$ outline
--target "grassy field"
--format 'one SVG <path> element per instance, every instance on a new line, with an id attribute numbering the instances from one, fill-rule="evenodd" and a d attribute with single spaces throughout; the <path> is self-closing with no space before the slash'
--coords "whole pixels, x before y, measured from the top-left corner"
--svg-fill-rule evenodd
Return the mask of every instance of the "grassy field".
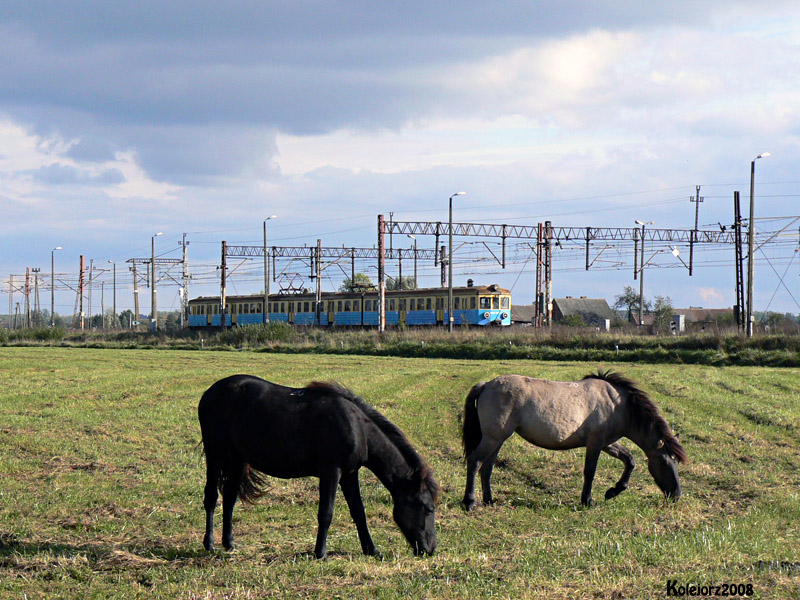
<path id="1" fill-rule="evenodd" d="M 579 508 L 583 451 L 548 452 L 514 439 L 504 445 L 493 479 L 497 504 L 465 514 L 459 506 L 464 480 L 458 424 L 466 392 L 476 381 L 512 372 L 560 380 L 579 378 L 601 365 L 595 363 L 455 360 L 233 352 L 35 348 L 0 348 L 0 598 L 177 598 L 200 599 L 285 597 L 346 598 L 666 598 L 668 581 L 676 586 L 737 584 L 749 598 L 800 597 L 800 373 L 793 369 L 604 363 L 638 381 L 652 395 L 688 450 L 691 463 L 680 467 L 684 496 L 677 504 L 664 502 L 647 471 L 643 453 L 626 441 L 639 462 L 628 491 L 609 503 L 601 495 L 620 476 L 620 462 L 601 456 L 593 509 Z M 391 496 L 368 471 L 361 474 L 368 520 L 383 559 L 364 557 L 341 494 L 328 541 L 329 559 L 321 562 L 311 557 L 316 529 L 317 480 L 272 480 L 269 494 L 255 506 L 237 505 L 234 526 L 238 551 L 208 554 L 202 550 L 204 462 L 196 447 L 200 437 L 195 408 L 202 392 L 218 378 L 243 371 L 288 385 L 333 379 L 348 385 L 400 426 L 434 469 L 444 490 L 437 511 L 439 549 L 433 558 L 415 559 L 391 517 Z"/>

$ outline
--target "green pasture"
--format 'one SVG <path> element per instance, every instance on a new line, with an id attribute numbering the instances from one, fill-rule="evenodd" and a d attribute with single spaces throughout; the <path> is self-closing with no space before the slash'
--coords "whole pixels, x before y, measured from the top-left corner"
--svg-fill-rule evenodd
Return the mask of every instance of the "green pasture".
<path id="1" fill-rule="evenodd" d="M 0 349 L 0 598 L 129 598 L 242 599 L 276 597 L 347 598 L 667 598 L 668 581 L 680 586 L 735 584 L 755 598 L 800 597 L 800 373 L 796 369 L 511 360 L 474 360 L 200 351 L 20 347 Z M 313 380 L 336 380 L 349 386 L 401 427 L 432 466 L 444 490 L 437 511 L 439 547 L 434 557 L 415 558 L 392 520 L 390 495 L 368 471 L 362 471 L 362 487 L 369 525 L 383 558 L 362 557 L 355 529 L 339 494 L 325 562 L 313 560 L 317 502 L 316 480 L 272 480 L 268 495 L 254 506 L 237 505 L 234 524 L 237 551 L 208 553 L 202 549 L 204 468 L 196 410 L 200 395 L 215 380 L 234 373 L 249 373 L 295 387 Z M 622 464 L 603 454 L 595 482 L 595 507 L 580 508 L 583 451 L 545 452 L 514 438 L 503 447 L 493 480 L 497 504 L 465 514 L 460 507 L 464 478 L 459 425 L 465 394 L 475 382 L 510 372 L 551 379 L 574 380 L 601 366 L 619 369 L 649 391 L 685 446 L 691 462 L 680 467 L 684 496 L 677 504 L 665 502 L 649 475 L 643 453 L 625 440 L 638 461 L 629 490 L 610 502 L 603 501 L 603 492 L 618 479 Z"/>

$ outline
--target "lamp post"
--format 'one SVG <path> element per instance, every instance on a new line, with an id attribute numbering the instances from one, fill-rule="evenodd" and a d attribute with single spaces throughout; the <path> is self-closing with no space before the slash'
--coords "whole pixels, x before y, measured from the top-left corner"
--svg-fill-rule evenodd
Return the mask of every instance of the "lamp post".
<path id="1" fill-rule="evenodd" d="M 652 221 L 644 222 L 639 220 L 635 220 L 635 223 L 641 226 L 641 240 L 640 269 L 639 276 L 640 284 L 639 307 L 639 327 L 643 328 L 643 301 L 644 299 L 643 294 L 644 286 L 643 279 L 645 263 L 645 250 L 644 248 L 645 232 L 646 225 L 655 223 Z"/>
<path id="2" fill-rule="evenodd" d="M 417 273 L 417 241 L 416 236 L 407 233 L 407 237 L 414 240 L 414 288 L 418 288 Z"/>
<path id="3" fill-rule="evenodd" d="M 267 221 L 277 218 L 277 215 L 272 215 L 263 221 L 263 243 L 264 265 L 264 292 L 263 323 L 270 323 L 268 306 L 269 296 L 269 265 L 267 243 Z"/>
<path id="4" fill-rule="evenodd" d="M 163 232 L 159 232 L 151 236 L 151 305 L 152 311 L 151 321 L 153 324 L 153 330 L 158 332 L 157 298 L 156 281 L 156 266 L 155 262 L 154 239 L 158 236 L 163 235 Z"/>
<path id="5" fill-rule="evenodd" d="M 54 252 L 58 250 L 62 250 L 62 247 L 58 246 L 51 250 L 51 317 L 50 324 L 53 328 L 55 324 L 54 313 L 54 289 L 55 285 L 54 272 Z"/>
<path id="6" fill-rule="evenodd" d="M 750 185 L 750 202 L 748 228 L 748 271 L 747 294 L 746 323 L 747 336 L 752 338 L 754 316 L 753 305 L 754 271 L 755 230 L 754 221 L 754 187 L 755 165 L 756 160 L 770 156 L 770 152 L 764 152 L 755 157 L 751 162 Z"/>
<path id="7" fill-rule="evenodd" d="M 448 238 L 449 242 L 448 255 L 448 331 L 452 333 L 454 324 L 453 305 L 453 277 L 452 273 L 453 255 L 452 229 L 453 225 L 452 214 L 453 211 L 452 206 L 454 196 L 466 195 L 466 191 L 459 191 L 449 197 L 449 217 Z"/>
<path id="8" fill-rule="evenodd" d="M 117 316 L 116 307 L 116 262 L 108 259 L 108 263 L 112 264 L 112 276 L 113 292 L 112 309 L 113 313 L 112 324 L 112 328 L 115 328 L 116 320 Z"/>

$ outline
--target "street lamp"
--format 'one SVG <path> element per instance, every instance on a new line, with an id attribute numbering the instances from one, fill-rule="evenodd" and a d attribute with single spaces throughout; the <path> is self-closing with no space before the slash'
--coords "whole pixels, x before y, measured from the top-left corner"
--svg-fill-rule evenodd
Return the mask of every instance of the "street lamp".
<path id="1" fill-rule="evenodd" d="M 748 278 L 747 295 L 746 326 L 747 336 L 752 338 L 753 332 L 753 322 L 754 318 L 753 303 L 754 273 L 754 251 L 755 237 L 754 214 L 754 186 L 755 164 L 756 160 L 770 156 L 770 152 L 764 152 L 755 157 L 751 162 L 750 187 L 750 204 L 748 228 Z"/>
<path id="2" fill-rule="evenodd" d="M 163 235 L 163 232 L 159 232 L 151 236 L 151 298 L 152 312 L 151 321 L 153 324 L 153 330 L 158 332 L 157 300 L 156 279 L 156 266 L 155 262 L 154 239 L 158 236 Z"/>
<path id="3" fill-rule="evenodd" d="M 263 323 L 269 323 L 269 312 L 268 308 L 269 296 L 269 266 L 267 244 L 267 221 L 277 218 L 277 215 L 272 215 L 263 221 L 263 243 L 264 265 L 264 292 Z"/>
<path id="4" fill-rule="evenodd" d="M 54 289 L 55 285 L 54 272 L 54 252 L 58 250 L 62 250 L 62 247 L 58 246 L 51 250 L 51 322 L 50 324 L 53 328 L 55 324 L 54 315 Z"/>
<path id="5" fill-rule="evenodd" d="M 449 220 L 448 237 L 449 241 L 448 256 L 448 328 L 449 332 L 453 331 L 454 320 L 453 309 L 453 277 L 452 273 L 453 255 L 452 230 L 453 225 L 452 220 L 452 201 L 455 196 L 466 195 L 466 191 L 459 191 L 449 197 Z"/>
<path id="6" fill-rule="evenodd" d="M 417 241 L 416 236 L 407 233 L 407 237 L 414 240 L 414 288 L 418 288 L 417 273 Z"/>
<path id="7" fill-rule="evenodd" d="M 113 294 L 113 307 L 112 309 L 113 313 L 112 324 L 112 328 L 115 328 L 116 320 L 117 316 L 116 307 L 116 262 L 108 259 L 108 263 L 112 264 L 112 272 Z"/>
<path id="8" fill-rule="evenodd" d="M 646 225 L 653 224 L 653 221 L 644 222 L 640 220 L 635 220 L 635 223 L 641 226 L 641 255 L 639 276 L 640 284 L 639 311 L 639 328 L 643 327 L 643 290 L 644 288 L 643 279 L 645 263 L 645 247 L 644 249 L 645 231 Z"/>

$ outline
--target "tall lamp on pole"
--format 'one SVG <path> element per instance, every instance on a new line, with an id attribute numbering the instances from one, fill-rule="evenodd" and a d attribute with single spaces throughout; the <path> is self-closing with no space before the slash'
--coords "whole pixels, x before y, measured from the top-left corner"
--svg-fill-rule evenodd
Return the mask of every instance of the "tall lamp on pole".
<path id="1" fill-rule="evenodd" d="M 755 161 L 761 158 L 770 157 L 770 152 L 764 152 L 755 157 L 751 162 L 750 185 L 750 202 L 748 228 L 748 270 L 747 293 L 746 326 L 747 336 L 752 338 L 754 317 L 753 304 L 754 270 L 755 233 L 754 214 L 754 189 Z"/>
<path id="2" fill-rule="evenodd" d="M 653 224 L 653 221 L 644 222 L 639 220 L 635 220 L 635 223 L 641 226 L 641 255 L 639 277 L 640 283 L 639 306 L 639 328 L 643 327 L 643 308 L 644 296 L 643 298 L 644 285 L 643 280 L 645 264 L 645 247 L 644 249 L 645 231 L 646 225 Z"/>
<path id="3" fill-rule="evenodd" d="M 263 316 L 264 314 L 263 323 L 270 323 L 268 303 L 269 301 L 269 265 L 267 243 L 267 221 L 272 220 L 277 218 L 277 215 L 272 215 L 263 221 L 263 243 L 264 265 L 264 299 Z"/>
<path id="4" fill-rule="evenodd" d="M 62 246 L 58 246 L 51 250 L 51 316 L 50 324 L 52 328 L 55 326 L 54 311 L 54 290 L 55 286 L 54 271 L 54 252 L 58 250 L 62 250 Z"/>
<path id="5" fill-rule="evenodd" d="M 108 259 L 108 263 L 112 264 L 112 274 L 113 296 L 113 309 L 112 328 L 116 328 L 116 321 L 117 317 L 116 306 L 116 262 Z"/>
<path id="6" fill-rule="evenodd" d="M 448 256 L 448 331 L 452 333 L 454 324 L 453 305 L 453 248 L 452 233 L 453 221 L 452 217 L 453 211 L 453 199 L 455 196 L 466 195 L 466 191 L 459 191 L 449 197 L 449 218 L 448 237 L 449 241 Z"/>
<path id="7" fill-rule="evenodd" d="M 157 279 L 156 274 L 155 254 L 154 247 L 154 238 L 163 234 L 163 232 L 159 232 L 151 236 L 151 296 L 152 314 L 151 321 L 153 324 L 154 331 L 158 331 L 157 295 L 156 284 Z"/>
<path id="8" fill-rule="evenodd" d="M 417 272 L 417 241 L 416 236 L 407 233 L 407 237 L 414 241 L 414 287 L 418 289 Z"/>

